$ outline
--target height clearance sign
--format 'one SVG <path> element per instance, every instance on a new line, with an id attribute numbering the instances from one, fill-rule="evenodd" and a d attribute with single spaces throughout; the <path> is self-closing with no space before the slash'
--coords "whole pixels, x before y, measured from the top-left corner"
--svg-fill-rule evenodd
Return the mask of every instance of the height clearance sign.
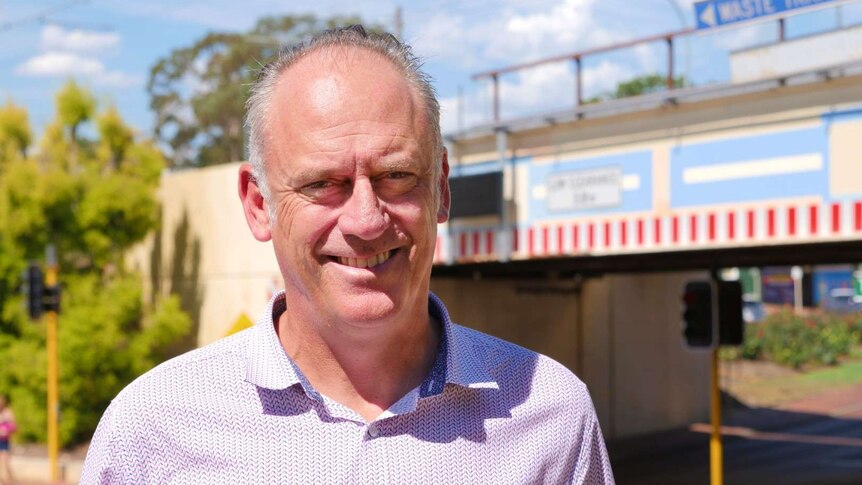
<path id="1" fill-rule="evenodd" d="M 698 30 L 710 29 L 763 18 L 813 7 L 822 6 L 840 1 L 832 0 L 710 0 L 694 3 L 696 26 Z"/>

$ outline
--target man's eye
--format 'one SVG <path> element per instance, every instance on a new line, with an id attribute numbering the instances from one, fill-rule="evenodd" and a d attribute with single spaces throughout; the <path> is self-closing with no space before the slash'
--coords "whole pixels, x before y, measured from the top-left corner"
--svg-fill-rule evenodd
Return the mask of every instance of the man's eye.
<path id="1" fill-rule="evenodd" d="M 411 176 L 411 174 L 404 172 L 391 172 L 387 174 L 387 177 L 391 179 L 401 179 L 406 178 Z"/>
<path id="2" fill-rule="evenodd" d="M 377 179 L 375 185 L 380 196 L 387 197 L 398 196 L 406 193 L 413 189 L 418 182 L 418 177 L 410 172 L 404 172 L 394 171 L 386 173 L 381 177 Z"/>
<path id="3" fill-rule="evenodd" d="M 322 180 L 307 184 L 301 187 L 300 192 L 307 197 L 318 200 L 331 198 L 336 196 L 343 190 L 343 184 L 339 184 L 338 182 L 329 180 Z"/>
<path id="4" fill-rule="evenodd" d="M 324 189 L 333 186 L 333 183 L 330 181 L 319 181 L 307 185 L 302 188 L 305 190 L 315 190 Z"/>

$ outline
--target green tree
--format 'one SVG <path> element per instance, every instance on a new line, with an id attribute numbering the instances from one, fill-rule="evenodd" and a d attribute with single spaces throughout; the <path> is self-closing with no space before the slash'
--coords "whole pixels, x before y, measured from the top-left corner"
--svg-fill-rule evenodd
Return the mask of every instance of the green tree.
<path id="1" fill-rule="evenodd" d="M 650 93 L 660 91 L 667 89 L 667 77 L 655 73 L 650 75 L 640 76 L 618 84 L 615 92 L 612 97 L 615 98 L 622 98 Z M 684 79 L 681 75 L 673 79 L 675 89 L 684 85 Z"/>
<path id="2" fill-rule="evenodd" d="M 584 100 L 582 104 L 593 104 L 602 102 L 611 99 L 618 99 L 646 94 L 662 91 L 667 89 L 667 77 L 657 74 L 651 74 L 649 75 L 639 76 L 619 83 L 613 92 L 608 92 L 594 96 Z M 679 88 L 685 85 L 685 80 L 684 76 L 678 76 L 673 79 L 674 88 Z"/>
<path id="3" fill-rule="evenodd" d="M 29 125 L 27 113 L 23 108 L 17 106 L 9 99 L 4 106 L 0 107 L 0 150 L 3 154 L 0 159 L 10 159 L 18 157 L 22 158 L 26 157 L 26 152 L 31 142 L 32 134 Z"/>
<path id="4" fill-rule="evenodd" d="M 72 142 L 77 141 L 77 132 L 80 125 L 92 118 L 96 105 L 95 99 L 91 93 L 77 84 L 74 80 L 70 80 L 64 86 L 56 95 L 56 104 L 59 121 L 70 130 L 70 135 Z"/>
<path id="5" fill-rule="evenodd" d="M 89 438 L 106 406 L 122 387 L 166 357 L 163 351 L 189 331 L 190 320 L 175 296 L 154 299 L 145 304 L 140 276 L 124 268 L 124 254 L 158 226 L 158 209 L 155 194 L 165 159 L 150 141 L 138 141 L 113 107 L 96 116 L 96 140 L 82 139 L 79 129 L 92 120 L 97 109 L 92 94 L 71 82 L 57 96 L 57 118 L 45 129 L 38 153 L 27 159 L 27 148 L 0 152 L 0 343 L 0 392 L 10 393 L 21 428 L 15 439 L 26 441 L 44 441 L 46 426 L 46 362 L 44 326 L 26 319 L 18 289 L 27 260 L 40 260 L 49 242 L 57 248 L 64 299 L 59 324 L 61 415 L 61 443 L 76 444 Z"/>
<path id="6" fill-rule="evenodd" d="M 151 69 L 147 90 L 151 97 L 150 105 L 156 115 L 155 135 L 171 152 L 174 166 L 192 165 L 201 166 L 239 161 L 244 155 L 243 115 L 249 88 L 261 66 L 274 56 L 282 45 L 294 43 L 320 30 L 360 23 L 357 17 L 335 17 L 322 20 L 308 14 L 304 16 L 265 17 L 246 33 L 209 33 L 190 46 L 177 49 L 158 61 Z"/>
<path id="7" fill-rule="evenodd" d="M 106 158 L 111 161 L 112 168 L 117 169 L 126 152 L 132 144 L 133 138 L 133 131 L 123 121 L 120 116 L 115 107 L 111 106 L 100 115 L 97 120 L 98 131 L 100 140 L 100 146 L 105 152 L 101 158 Z"/>

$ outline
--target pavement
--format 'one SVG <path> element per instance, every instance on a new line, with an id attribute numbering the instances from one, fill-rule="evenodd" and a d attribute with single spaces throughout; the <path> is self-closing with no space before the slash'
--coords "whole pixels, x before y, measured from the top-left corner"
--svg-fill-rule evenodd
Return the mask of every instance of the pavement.
<path id="1" fill-rule="evenodd" d="M 862 484 L 862 385 L 854 385 L 784 405 L 780 409 L 747 407 L 737 402 L 727 403 L 723 410 L 722 444 L 724 461 L 723 476 L 725 485 L 760 484 L 785 485 Z M 623 485 L 641 485 L 708 484 L 710 479 L 709 458 L 709 439 L 711 428 L 709 423 L 695 423 L 685 428 L 610 441 L 608 449 L 617 482 Z"/>
<path id="2" fill-rule="evenodd" d="M 862 484 L 862 384 L 838 389 L 784 405 L 780 409 L 764 408 L 749 408 L 737 402 L 725 403 L 722 429 L 724 462 L 724 481 L 725 485 L 764 483 L 780 485 Z M 609 441 L 608 449 L 617 482 L 622 485 L 681 485 L 709 483 L 709 423 L 693 423 L 689 427 Z M 30 454 L 18 455 L 13 447 L 11 463 L 19 485 L 42 485 L 51 483 L 47 457 Z M 83 461 L 80 457 L 62 456 L 60 461 L 63 480 L 51 485 L 79 483 Z"/>
<path id="3" fill-rule="evenodd" d="M 53 485 L 66 484 L 76 484 L 80 481 L 83 459 L 79 458 L 63 457 L 59 460 L 61 481 L 51 483 L 50 476 L 50 465 L 47 456 L 33 455 L 24 455 L 16 454 L 13 446 L 10 462 L 16 481 L 16 485 L 40 485 L 49 484 Z"/>

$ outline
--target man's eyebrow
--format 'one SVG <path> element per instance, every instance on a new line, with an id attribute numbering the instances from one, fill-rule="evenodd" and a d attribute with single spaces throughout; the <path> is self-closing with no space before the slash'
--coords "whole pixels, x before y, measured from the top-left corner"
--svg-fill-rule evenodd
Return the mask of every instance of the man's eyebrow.
<path id="1" fill-rule="evenodd" d="M 321 166 L 315 166 L 317 167 L 312 167 L 300 169 L 288 176 L 288 180 L 292 182 L 306 183 L 312 181 L 329 178 L 338 172 L 338 170 L 334 168 L 329 168 Z"/>
<path id="2" fill-rule="evenodd" d="M 353 170 L 344 170 L 344 167 L 338 166 L 329 167 L 324 164 L 298 169 L 289 178 L 294 179 L 305 180 L 331 177 L 335 175 L 348 173 L 352 176 Z M 398 158 L 396 159 L 379 159 L 371 163 L 371 172 L 394 171 L 403 171 L 419 169 L 420 165 L 414 158 Z"/>
<path id="3" fill-rule="evenodd" d="M 399 170 L 405 170 L 414 168 L 418 166 L 415 160 L 411 158 L 397 158 L 399 159 L 384 160 L 380 160 L 376 163 L 378 164 L 376 168 L 382 168 L 388 171 Z"/>

